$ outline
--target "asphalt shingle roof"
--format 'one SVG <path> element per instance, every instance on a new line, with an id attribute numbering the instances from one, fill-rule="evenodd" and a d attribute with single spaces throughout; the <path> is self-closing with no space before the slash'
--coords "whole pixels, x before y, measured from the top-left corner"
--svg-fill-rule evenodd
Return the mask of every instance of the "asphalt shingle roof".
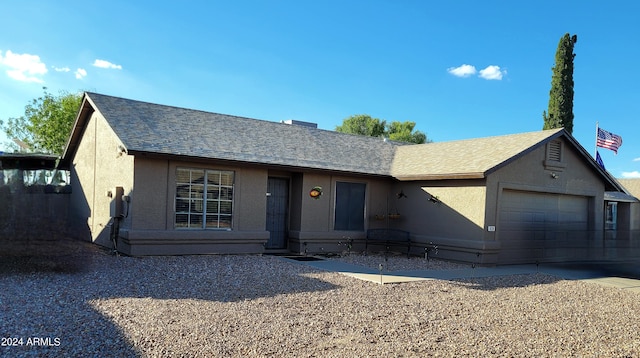
<path id="1" fill-rule="evenodd" d="M 153 153 L 198 158 L 227 160 L 240 162 L 373 175 L 390 176 L 400 180 L 424 180 L 482 178 L 494 170 L 557 137 L 564 136 L 578 148 L 586 158 L 591 158 L 575 139 L 561 129 L 557 129 L 457 141 L 411 145 L 364 136 L 346 134 L 320 129 L 149 103 L 94 93 L 87 93 L 61 162 L 68 166 L 79 142 L 88 114 L 94 109 L 101 113 L 130 154 L 143 153 Z M 619 191 L 621 187 L 609 174 L 603 171 L 591 159 L 591 165 L 602 174 L 608 183 L 607 190 Z"/>
<path id="2" fill-rule="evenodd" d="M 87 92 L 87 97 L 104 117 L 129 152 L 145 152 L 266 164 L 388 176 L 395 149 L 401 144 L 377 138 L 347 134 L 314 128 L 181 108 L 144 102 Z"/>
<path id="3" fill-rule="evenodd" d="M 617 179 L 620 184 L 634 197 L 636 198 L 640 198 L 640 178 L 627 178 L 625 179 Z"/>
<path id="4" fill-rule="evenodd" d="M 471 178 L 482 178 L 491 170 L 555 136 L 563 129 L 554 129 L 541 131 L 509 135 L 463 140 L 415 145 L 398 147 L 391 169 L 391 175 L 401 180 L 440 179 Z"/>

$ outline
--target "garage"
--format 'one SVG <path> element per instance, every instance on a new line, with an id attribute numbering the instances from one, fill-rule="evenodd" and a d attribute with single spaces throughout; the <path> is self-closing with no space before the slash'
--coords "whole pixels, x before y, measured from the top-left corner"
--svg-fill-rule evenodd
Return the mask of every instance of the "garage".
<path id="1" fill-rule="evenodd" d="M 500 257 L 500 262 L 509 263 L 556 261 L 561 260 L 568 260 L 586 254 L 588 238 L 589 222 L 589 197 L 539 192 L 511 190 L 504 189 L 500 200 L 499 217 L 497 231 L 501 246 Z"/>

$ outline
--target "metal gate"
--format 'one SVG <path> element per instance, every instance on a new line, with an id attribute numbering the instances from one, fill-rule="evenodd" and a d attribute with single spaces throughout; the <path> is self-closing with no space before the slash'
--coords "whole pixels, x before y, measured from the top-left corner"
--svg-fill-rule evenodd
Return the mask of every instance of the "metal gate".
<path id="1" fill-rule="evenodd" d="M 266 229 L 271 233 L 265 249 L 287 249 L 287 244 L 288 232 L 287 228 L 288 212 L 288 196 L 289 188 L 288 179 L 282 178 L 269 177 L 268 182 Z"/>

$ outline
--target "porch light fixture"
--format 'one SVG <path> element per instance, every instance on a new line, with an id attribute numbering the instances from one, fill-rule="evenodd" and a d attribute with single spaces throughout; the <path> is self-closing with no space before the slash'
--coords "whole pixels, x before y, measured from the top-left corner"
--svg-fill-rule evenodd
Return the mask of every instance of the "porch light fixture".
<path id="1" fill-rule="evenodd" d="M 554 172 L 553 171 L 550 175 L 553 179 L 557 179 L 558 177 L 558 175 Z"/>
<path id="2" fill-rule="evenodd" d="M 318 186 L 317 186 L 313 188 L 312 188 L 309 193 L 310 197 L 314 199 L 319 199 L 322 194 L 322 187 Z"/>

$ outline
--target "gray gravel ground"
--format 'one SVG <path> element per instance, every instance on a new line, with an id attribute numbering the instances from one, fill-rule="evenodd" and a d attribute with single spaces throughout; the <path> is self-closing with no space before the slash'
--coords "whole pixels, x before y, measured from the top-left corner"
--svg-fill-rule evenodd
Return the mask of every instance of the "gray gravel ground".
<path id="1" fill-rule="evenodd" d="M 200 256 L 135 258 L 113 256 L 104 251 L 92 249 L 71 254 L 37 257 L 0 257 L 0 331 L 0 356 L 19 356 L 220 357 L 246 356 L 251 357 L 423 357 L 427 356 L 456 357 L 551 357 L 582 356 L 613 357 L 640 356 L 640 296 L 635 293 L 578 281 L 565 281 L 542 274 L 505 276 L 454 281 L 434 280 L 399 284 L 381 285 L 318 270 L 273 256 Z M 392 256 L 389 260 L 390 270 L 454 268 L 455 264 Z M 377 267 L 381 257 L 355 257 L 342 260 Z"/>

